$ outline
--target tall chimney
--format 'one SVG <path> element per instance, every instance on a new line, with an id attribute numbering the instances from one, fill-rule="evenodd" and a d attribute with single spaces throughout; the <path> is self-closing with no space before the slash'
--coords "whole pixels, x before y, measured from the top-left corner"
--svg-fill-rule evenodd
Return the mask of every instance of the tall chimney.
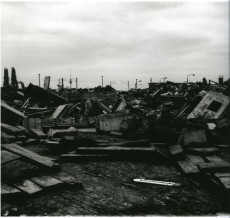
<path id="1" fill-rule="evenodd" d="M 4 78 L 3 87 L 8 87 L 9 85 L 9 80 L 8 69 L 6 68 L 4 68 Z"/>
<path id="2" fill-rule="evenodd" d="M 18 86 L 16 74 L 15 68 L 12 67 L 11 76 L 11 86 L 14 88 L 18 88 Z"/>

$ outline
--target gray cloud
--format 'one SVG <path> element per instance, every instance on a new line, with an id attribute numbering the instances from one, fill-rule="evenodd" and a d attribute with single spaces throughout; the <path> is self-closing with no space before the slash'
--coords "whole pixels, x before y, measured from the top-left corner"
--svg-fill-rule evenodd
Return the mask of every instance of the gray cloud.
<path id="1" fill-rule="evenodd" d="M 19 79 L 28 82 L 38 83 L 38 72 L 43 76 L 50 75 L 52 79 L 51 85 L 55 88 L 59 77 L 63 77 L 69 80 L 70 69 L 73 77 L 78 77 L 80 87 L 87 87 L 99 85 L 102 74 L 107 84 L 112 80 L 118 83 L 113 86 L 119 89 L 126 89 L 125 85 L 120 82 L 129 80 L 134 87 L 135 78 L 141 78 L 143 82 L 143 87 L 147 87 L 150 77 L 157 82 L 163 76 L 167 76 L 169 80 L 183 82 L 188 73 L 195 73 L 196 77 L 190 79 L 194 81 L 201 80 L 204 76 L 216 81 L 219 75 L 223 75 L 226 80 L 229 76 L 229 12 L 228 3 L 166 3 L 148 2 L 144 3 L 132 2 L 93 2 L 89 4 L 82 2 L 62 2 L 6 2 L 2 3 L 2 68 L 14 66 L 17 71 Z"/>

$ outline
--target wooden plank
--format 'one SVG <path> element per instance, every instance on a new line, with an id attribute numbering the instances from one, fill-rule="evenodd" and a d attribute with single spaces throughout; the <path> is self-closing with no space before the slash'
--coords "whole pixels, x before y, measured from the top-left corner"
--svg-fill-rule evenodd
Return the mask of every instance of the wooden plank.
<path id="1" fill-rule="evenodd" d="M 15 195 L 18 196 L 16 195 L 23 193 L 18 189 L 16 188 L 3 183 L 1 183 L 1 197 L 14 197 Z"/>
<path id="2" fill-rule="evenodd" d="M 62 172 L 57 172 L 59 173 L 52 174 L 52 176 L 60 180 L 73 187 L 82 187 L 82 183 L 76 178 L 66 173 Z"/>
<path id="3" fill-rule="evenodd" d="M 64 154 L 60 156 L 60 161 L 66 162 L 70 162 L 75 161 L 73 162 L 88 161 L 94 161 L 103 160 L 107 160 L 109 156 L 107 155 L 97 155 L 93 154 L 89 155 L 85 154 L 81 155 L 82 154 L 73 154 L 67 153 L 69 154 Z"/>
<path id="4" fill-rule="evenodd" d="M 215 155 L 209 155 L 211 156 L 206 156 L 204 157 L 206 161 L 207 160 L 209 162 L 213 162 L 217 163 L 226 162 L 224 160 Z"/>
<path id="5" fill-rule="evenodd" d="M 21 157 L 13 153 L 3 150 L 1 152 L 1 165 L 3 165 L 12 161 L 20 158 Z"/>
<path id="6" fill-rule="evenodd" d="M 169 147 L 168 146 L 169 153 L 175 158 L 179 158 L 184 156 L 184 152 L 181 146 L 179 145 L 174 145 Z"/>
<path id="7" fill-rule="evenodd" d="M 83 128 L 79 129 L 78 127 L 77 131 L 81 133 L 96 133 L 96 131 L 97 133 L 96 128 Z"/>
<path id="8" fill-rule="evenodd" d="M 202 155 L 211 155 L 216 154 L 221 151 L 217 148 L 212 147 L 208 147 L 206 148 L 189 148 L 187 149 L 188 153 Z"/>
<path id="9" fill-rule="evenodd" d="M 124 147 L 114 146 L 110 146 L 108 147 L 79 147 L 76 149 L 76 153 L 80 153 L 95 154 L 112 154 L 129 153 L 144 153 L 148 154 L 157 152 L 155 147 Z"/>
<path id="10" fill-rule="evenodd" d="M 65 105 L 61 105 L 57 107 L 57 108 L 51 116 L 50 118 L 58 118 L 62 112 L 66 109 L 67 105 L 68 104 L 63 104 Z"/>
<path id="11" fill-rule="evenodd" d="M 26 118 L 26 116 L 21 112 L 8 105 L 3 102 L 1 102 L 1 107 L 5 108 L 5 109 L 10 111 L 15 114 L 21 117 L 22 118 Z"/>
<path id="12" fill-rule="evenodd" d="M 181 170 L 186 174 L 195 174 L 199 173 L 199 171 L 196 165 L 188 159 L 186 158 L 187 159 L 177 161 L 178 164 Z"/>
<path id="13" fill-rule="evenodd" d="M 198 169 L 199 169 L 204 172 L 219 172 L 228 171 L 230 168 L 230 164 L 226 162 L 220 162 L 216 163 L 214 162 L 210 162 L 208 163 L 198 163 Z"/>
<path id="14" fill-rule="evenodd" d="M 23 144 L 28 145 L 33 145 L 38 144 L 39 141 L 36 139 L 28 138 L 30 139 L 25 139 L 27 140 L 23 142 Z"/>
<path id="15" fill-rule="evenodd" d="M 11 135 L 6 134 L 5 132 L 1 131 L 1 138 L 2 142 L 11 142 L 16 141 L 16 137 Z"/>
<path id="16" fill-rule="evenodd" d="M 27 179 L 26 179 L 24 180 L 23 180 L 14 184 L 15 187 L 28 194 L 34 194 L 39 192 L 43 190 L 44 189 L 33 182 Z"/>
<path id="17" fill-rule="evenodd" d="M 221 183 L 224 187 L 226 190 L 230 190 L 230 177 L 221 177 L 219 178 Z"/>
<path id="18" fill-rule="evenodd" d="M 16 127 L 3 123 L 1 123 L 1 130 L 7 134 L 17 136 L 15 135 L 19 135 L 23 133 L 24 131 Z"/>
<path id="19" fill-rule="evenodd" d="M 201 156 L 188 154 L 187 156 L 186 154 L 187 159 L 188 159 L 196 165 L 199 163 L 205 162 L 202 158 Z"/>
<path id="20" fill-rule="evenodd" d="M 18 145 L 14 144 L 5 144 L 7 145 L 2 145 L 2 149 L 3 148 L 6 150 L 21 156 L 26 159 L 39 166 L 47 168 L 57 168 L 58 165 L 52 161 L 48 158 L 44 157 L 33 152 Z"/>
<path id="21" fill-rule="evenodd" d="M 30 180 L 40 186 L 45 188 L 50 187 L 58 186 L 64 183 L 60 180 L 56 178 L 46 175 L 40 175 L 42 176 L 31 177 Z"/>
<path id="22" fill-rule="evenodd" d="M 227 173 L 217 173 L 213 174 L 216 175 L 214 176 L 219 178 L 222 177 L 230 177 L 230 172 L 225 172 Z"/>

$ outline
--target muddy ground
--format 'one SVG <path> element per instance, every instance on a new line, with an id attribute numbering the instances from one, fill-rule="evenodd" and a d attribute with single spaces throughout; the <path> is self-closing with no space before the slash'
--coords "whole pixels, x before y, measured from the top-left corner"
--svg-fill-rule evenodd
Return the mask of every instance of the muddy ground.
<path id="1" fill-rule="evenodd" d="M 64 216 L 69 215 L 73 216 L 86 215 L 102 216 L 107 215 L 125 216 L 164 215 L 214 215 L 217 213 L 228 212 L 227 204 L 222 192 L 213 187 L 208 184 L 206 179 L 201 177 L 197 178 L 193 178 L 185 177 L 174 164 L 163 161 L 154 161 L 150 162 L 140 161 L 100 161 L 98 162 L 60 163 L 61 171 L 65 172 L 75 177 L 83 184 L 83 188 L 79 189 L 64 189 L 54 190 L 48 193 L 43 193 L 42 195 L 33 197 L 30 199 L 17 199 L 12 203 L 2 202 L 2 213 L 8 208 L 12 208 L 16 211 L 16 215 L 39 216 Z M 180 187 L 163 186 L 157 185 L 138 183 L 133 182 L 133 178 L 141 178 L 181 183 Z M 36 146 L 27 146 L 27 148 L 39 153 L 47 156 L 47 149 L 41 144 Z M 49 156 L 55 157 L 53 154 Z"/>

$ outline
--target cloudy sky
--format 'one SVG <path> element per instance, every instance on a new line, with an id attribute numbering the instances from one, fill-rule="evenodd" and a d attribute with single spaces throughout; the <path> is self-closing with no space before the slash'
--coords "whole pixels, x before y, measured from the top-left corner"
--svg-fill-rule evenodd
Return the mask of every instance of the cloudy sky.
<path id="1" fill-rule="evenodd" d="M 204 76 L 217 82 L 219 75 L 223 75 L 225 80 L 229 77 L 229 6 L 227 2 L 216 3 L 212 2 L 201 3 L 197 2 L 192 3 L 178 2 L 167 3 L 149 2 L 96 2 L 71 1 L 67 2 L 2 2 L 1 10 L 1 54 L 2 52 L 1 63 L 2 78 L 4 67 L 10 69 L 13 65 L 16 69 L 18 80 L 24 81 L 27 86 L 31 82 L 38 85 L 38 74 L 41 74 L 41 80 L 43 85 L 44 76 L 51 76 L 51 87 L 56 88 L 58 83 L 58 79 L 64 77 L 65 85 L 69 87 L 70 71 L 73 78 L 78 78 L 80 88 L 93 87 L 101 84 L 101 76 L 104 75 L 104 85 L 115 82 L 114 87 L 118 89 L 126 89 L 127 85 L 120 81 L 130 82 L 130 86 L 134 87 L 135 79 L 142 80 L 139 87 L 146 88 L 150 79 L 158 83 L 161 77 L 167 77 L 169 81 L 184 82 L 188 74 L 194 73 L 196 77 L 190 76 L 189 80 L 194 82 L 201 80 Z"/>

